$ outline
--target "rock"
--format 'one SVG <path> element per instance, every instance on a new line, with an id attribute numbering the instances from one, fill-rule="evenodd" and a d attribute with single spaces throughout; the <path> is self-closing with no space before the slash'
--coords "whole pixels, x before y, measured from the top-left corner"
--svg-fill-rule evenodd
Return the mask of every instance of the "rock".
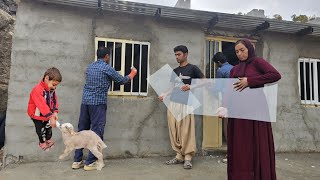
<path id="1" fill-rule="evenodd" d="M 8 86 L 10 73 L 11 59 L 11 52 L 12 40 L 14 25 L 14 18 L 9 14 L 7 12 L 0 9 L 0 38 L 1 36 L 0 43 L 0 95 L 0 112 L 5 112 L 7 107 L 8 91 Z M 0 6 L 3 1 L 0 0 Z"/>
<path id="2" fill-rule="evenodd" d="M 1 8 L 0 10 L 0 29 L 2 29 L 10 24 L 12 24 L 14 21 L 13 17 L 9 14 L 3 10 Z"/>
<path id="3" fill-rule="evenodd" d="M 20 2 L 16 0 L 0 0 L 0 9 L 1 9 L 8 13 L 13 13 L 14 15 L 17 9 L 17 4 Z"/>

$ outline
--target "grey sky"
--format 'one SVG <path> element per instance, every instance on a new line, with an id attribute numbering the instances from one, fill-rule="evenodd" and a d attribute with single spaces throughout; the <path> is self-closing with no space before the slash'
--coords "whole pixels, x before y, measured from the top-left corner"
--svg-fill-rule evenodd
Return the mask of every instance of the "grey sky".
<path id="1" fill-rule="evenodd" d="M 320 0 L 191 0 L 191 8 L 194 9 L 210 11 L 218 12 L 231 13 L 237 13 L 239 12 L 246 13 L 254 9 L 265 9 L 265 16 L 271 17 L 275 14 L 279 14 L 286 20 L 291 20 L 291 15 L 295 14 L 299 15 L 304 14 L 308 16 L 312 16 L 314 15 L 320 17 Z M 130 1 L 162 5 L 170 6 L 174 6 L 177 1 L 178 0 L 128 0 Z"/>

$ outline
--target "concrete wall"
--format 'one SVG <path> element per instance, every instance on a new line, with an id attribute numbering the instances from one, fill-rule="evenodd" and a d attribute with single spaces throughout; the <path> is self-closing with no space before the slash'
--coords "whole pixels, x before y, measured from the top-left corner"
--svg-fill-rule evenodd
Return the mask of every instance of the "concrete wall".
<path id="1" fill-rule="evenodd" d="M 148 97 L 143 98 L 109 97 L 109 108 L 107 117 L 108 121 L 105 135 L 107 144 L 111 147 L 107 154 L 114 156 L 121 156 L 123 153 L 141 156 L 160 155 L 170 155 L 172 151 L 170 147 L 166 116 L 166 107 L 157 101 L 157 96 L 150 86 Z M 204 40 L 202 31 L 193 25 L 174 22 L 155 21 L 144 16 L 136 16 L 132 19 L 132 15 L 105 13 L 104 17 L 98 18 L 96 22 L 97 26 L 95 32 L 96 36 L 101 37 L 124 39 L 130 39 L 150 42 L 150 73 L 152 74 L 164 65 L 168 63 L 173 67 L 177 66 L 173 51 L 173 47 L 180 44 L 186 44 L 190 50 L 190 54 L 189 58 L 192 63 L 200 65 L 203 54 L 200 47 L 202 46 Z M 201 119 L 197 119 L 197 125 L 198 147 L 200 147 L 200 143 L 202 139 Z M 179 29 L 185 29 L 188 28 L 188 31 L 179 31 Z"/>
<path id="2" fill-rule="evenodd" d="M 94 36 L 124 39 L 131 39 L 141 41 L 147 41 L 151 43 L 150 60 L 150 73 L 153 73 L 167 63 L 174 67 L 178 65 L 175 60 L 173 50 L 176 45 L 183 44 L 188 45 L 190 54 L 189 58 L 191 63 L 202 66 L 204 38 L 203 31 L 196 25 L 173 22 L 155 21 L 151 18 L 141 16 L 123 15 L 106 13 L 93 21 L 94 13 L 87 9 L 80 9 L 49 4 L 45 5 L 39 2 L 23 1 L 19 7 L 15 35 L 13 41 L 11 75 L 10 81 L 6 131 L 7 139 L 5 147 L 5 151 L 8 163 L 23 157 L 27 161 L 44 161 L 57 160 L 58 155 L 62 152 L 64 147 L 61 138 L 61 133 L 56 129 L 52 130 L 57 144 L 54 150 L 49 153 L 45 153 L 37 147 L 38 142 L 33 123 L 27 116 L 26 111 L 30 90 L 38 83 L 47 68 L 54 66 L 60 69 L 63 79 L 57 90 L 60 102 L 60 119 L 64 122 L 70 122 L 76 127 L 78 122 L 85 68 L 94 58 Z M 170 146 L 166 117 L 166 107 L 157 101 L 157 96 L 149 86 L 150 90 L 148 97 L 141 98 L 127 97 L 109 97 L 107 119 L 107 125 L 105 131 L 105 142 L 110 147 L 104 151 L 108 157 L 168 155 L 174 154 Z M 198 147 L 201 147 L 202 135 L 202 122 L 198 116 L 196 122 Z"/>
<path id="3" fill-rule="evenodd" d="M 300 102 L 298 80 L 299 76 L 298 71 L 298 60 L 300 57 L 315 58 L 320 59 L 320 53 L 318 50 L 320 47 L 320 39 L 304 37 L 299 38 L 299 37 L 281 34 L 274 34 L 266 33 L 263 37 L 263 53 L 265 58 L 269 61 L 280 71 L 282 78 L 279 83 L 278 100 L 278 111 L 277 122 L 273 124 L 273 128 L 276 150 L 279 152 L 291 151 L 306 152 L 320 151 L 320 120 L 319 118 L 320 112 L 318 107 L 304 107 Z"/>

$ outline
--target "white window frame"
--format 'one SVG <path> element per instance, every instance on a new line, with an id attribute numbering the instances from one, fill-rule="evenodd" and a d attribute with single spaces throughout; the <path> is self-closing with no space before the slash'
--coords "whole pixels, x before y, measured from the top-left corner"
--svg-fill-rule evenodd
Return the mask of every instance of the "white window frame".
<path id="1" fill-rule="evenodd" d="M 121 96 L 125 95 L 130 96 L 147 96 L 149 91 L 149 83 L 148 79 L 150 75 L 150 43 L 148 42 L 137 41 L 120 39 L 118 39 L 97 37 L 95 39 L 95 50 L 98 49 L 98 42 L 100 41 L 104 41 L 106 46 L 108 41 L 109 42 L 113 42 L 114 43 L 113 48 L 113 56 L 111 59 L 113 60 L 112 65 L 114 68 L 115 54 L 115 43 L 120 43 L 122 44 L 121 57 L 121 71 L 116 71 L 123 76 L 125 76 L 125 52 L 126 48 L 125 44 L 127 43 L 132 44 L 132 60 L 131 62 L 133 67 L 134 57 L 134 44 L 139 44 L 140 46 L 140 56 L 139 69 L 140 71 L 138 71 L 139 75 L 139 92 L 132 92 L 133 88 L 133 80 L 131 80 L 131 88 L 130 92 L 124 92 L 124 85 L 120 85 L 120 91 L 113 91 L 112 87 L 114 87 L 114 83 L 113 80 L 109 90 L 108 95 Z M 148 47 L 147 68 L 147 92 L 141 92 L 141 70 L 142 52 L 142 45 L 147 45 Z M 97 56 L 95 52 L 95 60 L 97 60 Z"/>
<path id="2" fill-rule="evenodd" d="M 320 62 L 320 59 L 304 58 L 299 58 L 298 63 L 298 77 L 299 93 L 301 104 L 310 105 L 320 105 L 318 94 L 319 89 L 318 88 L 318 74 L 320 70 L 317 69 L 317 63 Z M 304 83 L 304 94 L 305 100 L 301 100 L 302 94 L 301 96 L 301 91 L 300 72 L 300 64 L 302 61 L 305 65 L 305 63 L 309 63 L 309 68 L 311 69 L 311 65 L 312 63 L 313 65 L 313 80 L 314 88 L 310 87 L 310 100 L 306 100 L 307 96 L 306 83 Z M 306 71 L 305 67 L 306 67 L 304 64 L 304 71 L 303 69 L 304 77 L 304 82 L 306 82 Z M 310 84 L 312 83 L 311 72 L 311 70 L 308 72 L 310 73 Z M 314 98 L 312 101 L 312 91 L 314 91 Z"/>

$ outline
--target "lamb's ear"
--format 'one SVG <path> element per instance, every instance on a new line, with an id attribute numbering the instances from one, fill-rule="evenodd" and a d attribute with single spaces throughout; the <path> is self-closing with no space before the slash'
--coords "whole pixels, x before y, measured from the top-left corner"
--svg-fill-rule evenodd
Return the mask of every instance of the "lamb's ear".
<path id="1" fill-rule="evenodd" d="M 75 133 L 73 129 L 73 127 L 66 127 L 68 131 L 71 135 L 74 135 Z"/>

